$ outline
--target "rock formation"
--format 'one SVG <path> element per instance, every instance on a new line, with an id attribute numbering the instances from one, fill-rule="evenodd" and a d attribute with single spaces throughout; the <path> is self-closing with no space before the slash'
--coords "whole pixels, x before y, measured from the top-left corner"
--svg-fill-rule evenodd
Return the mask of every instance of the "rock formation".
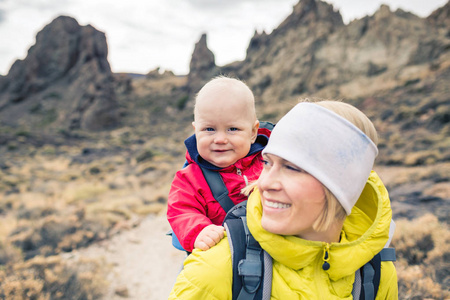
<path id="1" fill-rule="evenodd" d="M 205 82 L 212 78 L 214 76 L 218 74 L 218 68 L 216 67 L 214 54 L 207 46 L 207 35 L 203 33 L 200 39 L 196 44 L 192 56 L 190 63 L 190 71 L 188 75 L 188 79 L 187 83 L 188 91 L 191 94 L 197 93 L 199 89 L 203 86 Z"/>
<path id="2" fill-rule="evenodd" d="M 45 27 L 36 35 L 36 43 L 29 50 L 26 58 L 15 62 L 6 76 L 0 78 L 0 116 L 3 123 L 15 125 L 24 125 L 23 118 L 28 118 L 27 123 L 40 127 L 50 125 L 64 129 L 87 129 L 96 130 L 105 128 L 115 125 L 118 121 L 118 108 L 114 88 L 115 82 L 107 58 L 108 51 L 105 34 L 90 26 L 80 26 L 74 18 L 62 16 L 57 18 Z"/>
<path id="3" fill-rule="evenodd" d="M 443 7 L 436 10 L 427 18 L 427 21 L 431 23 L 433 25 L 443 29 L 445 34 L 449 37 L 450 27 L 450 1 L 448 1 L 446 5 L 443 6 Z"/>
<path id="4" fill-rule="evenodd" d="M 250 42 L 245 61 L 237 68 L 233 64 L 232 71 L 238 76 L 247 80 L 257 96 L 266 104 L 296 99 L 303 95 L 322 95 L 339 98 L 372 93 L 376 90 L 390 88 L 394 85 L 403 84 L 410 79 L 396 77 L 395 72 L 412 65 L 428 63 L 439 58 L 445 51 L 449 40 L 426 20 L 400 10 L 393 12 L 385 4 L 372 16 L 368 16 L 344 25 L 340 13 L 334 10 L 333 6 L 324 2 L 313 0 L 302 0 L 294 8 L 292 14 L 269 35 L 256 33 Z M 364 78 L 373 82 L 368 88 L 365 83 L 360 85 L 346 86 L 348 83 L 357 81 Z M 442 8 L 432 19 L 441 24 L 446 20 Z M 390 80 L 384 79 L 382 84 L 375 79 L 386 74 Z M 232 70 L 231 67 L 225 66 L 222 70 Z M 395 81 L 389 88 L 389 80 Z"/>

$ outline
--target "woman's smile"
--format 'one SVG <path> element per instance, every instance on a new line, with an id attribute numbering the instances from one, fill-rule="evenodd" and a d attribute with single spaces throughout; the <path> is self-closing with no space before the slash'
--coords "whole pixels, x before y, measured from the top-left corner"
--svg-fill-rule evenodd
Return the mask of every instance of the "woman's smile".
<path id="1" fill-rule="evenodd" d="M 275 201 L 267 200 L 267 198 L 264 202 L 264 205 L 267 207 L 278 209 L 283 209 L 291 207 L 291 204 L 287 204 Z"/>

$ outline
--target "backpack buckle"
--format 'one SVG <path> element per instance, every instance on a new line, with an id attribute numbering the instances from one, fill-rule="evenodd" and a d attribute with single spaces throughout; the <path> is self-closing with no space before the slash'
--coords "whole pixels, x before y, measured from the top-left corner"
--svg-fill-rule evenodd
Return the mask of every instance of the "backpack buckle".
<path id="1" fill-rule="evenodd" d="M 255 293 L 258 289 L 260 285 L 262 274 L 262 265 L 261 261 L 257 261 L 249 259 L 242 259 L 238 264 L 238 274 L 242 277 L 242 281 L 244 289 L 249 293 Z"/>

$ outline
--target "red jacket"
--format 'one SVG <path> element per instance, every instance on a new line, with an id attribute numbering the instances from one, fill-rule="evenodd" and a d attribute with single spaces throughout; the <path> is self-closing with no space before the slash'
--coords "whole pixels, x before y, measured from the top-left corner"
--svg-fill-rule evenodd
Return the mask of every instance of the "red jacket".
<path id="1" fill-rule="evenodd" d="M 173 181 L 168 198 L 168 204 L 167 217 L 173 231 L 183 247 L 187 251 L 192 252 L 195 240 L 200 232 L 205 227 L 212 224 L 221 225 L 225 217 L 226 213 L 214 198 L 199 165 L 220 172 L 223 180 L 229 192 L 230 199 L 236 204 L 242 202 L 248 198 L 241 194 L 241 189 L 246 186 L 244 175 L 250 182 L 257 180 L 263 168 L 262 162 L 261 151 L 267 143 L 270 132 L 268 129 L 259 129 L 257 140 L 252 146 L 248 155 L 241 159 L 231 166 L 221 169 L 203 160 L 198 154 L 195 141 L 195 136 L 192 136 L 185 141 L 187 148 L 186 159 L 190 164 L 177 172 Z"/>

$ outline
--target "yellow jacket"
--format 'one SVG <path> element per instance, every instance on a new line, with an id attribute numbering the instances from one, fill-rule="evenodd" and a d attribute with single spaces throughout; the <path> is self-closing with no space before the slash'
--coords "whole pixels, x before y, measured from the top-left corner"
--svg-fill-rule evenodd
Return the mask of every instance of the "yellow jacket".
<path id="1" fill-rule="evenodd" d="M 276 235 L 266 231 L 261 226 L 261 218 L 262 210 L 259 192 L 253 192 L 249 199 L 247 209 L 247 218 L 249 229 L 262 248 L 268 252 L 273 258 L 273 273 L 271 299 L 353 299 L 351 294 L 355 277 L 355 272 L 383 248 L 388 240 L 392 212 L 387 191 L 376 173 L 372 171 L 363 192 L 351 213 L 344 223 L 340 242 L 328 244 L 324 242 L 308 241 L 297 237 Z M 228 240 L 224 239 L 208 251 L 195 250 L 184 262 L 184 268 L 179 275 L 168 299 L 222 299 L 232 299 L 232 268 L 231 257 Z M 392 262 L 382 262 L 380 285 L 376 299 L 398 299 L 398 291 L 396 270 Z M 326 271 L 322 270 L 324 250 L 328 248 L 330 269 Z"/>

